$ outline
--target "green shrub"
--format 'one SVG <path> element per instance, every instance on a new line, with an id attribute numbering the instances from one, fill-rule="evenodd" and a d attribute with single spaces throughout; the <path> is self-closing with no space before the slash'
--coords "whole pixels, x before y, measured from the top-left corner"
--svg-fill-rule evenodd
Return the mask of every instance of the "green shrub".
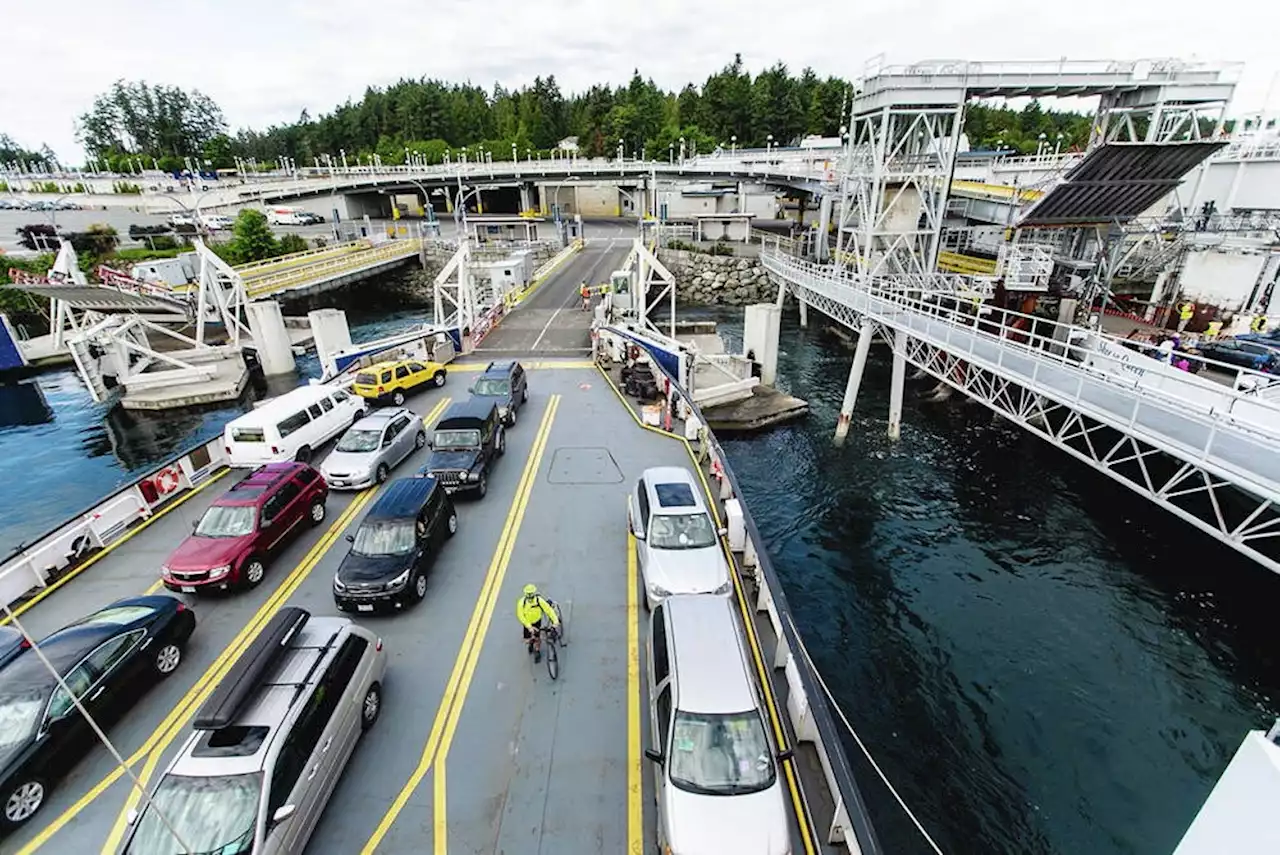
<path id="1" fill-rule="evenodd" d="M 114 260 L 131 264 L 152 259 L 173 258 L 180 254 L 184 250 L 171 238 L 156 238 L 157 243 L 163 239 L 167 239 L 174 246 L 162 248 L 158 246 L 155 250 L 148 248 L 130 248 L 117 250 L 114 255 Z"/>
<path id="2" fill-rule="evenodd" d="M 290 233 L 282 236 L 279 240 L 280 254 L 285 255 L 304 252 L 309 249 L 306 239 L 299 235 Z"/>
<path id="3" fill-rule="evenodd" d="M 708 250 L 707 249 L 708 254 L 715 256 L 734 256 L 734 249 L 726 243 L 718 242 Z"/>

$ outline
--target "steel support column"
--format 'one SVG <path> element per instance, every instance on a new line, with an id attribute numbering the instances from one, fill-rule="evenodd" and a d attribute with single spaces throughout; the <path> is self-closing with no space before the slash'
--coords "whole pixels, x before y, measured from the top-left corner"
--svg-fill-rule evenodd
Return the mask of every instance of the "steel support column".
<path id="1" fill-rule="evenodd" d="M 894 333 L 888 428 L 888 436 L 892 441 L 900 438 L 905 379 L 907 336 L 905 329 L 896 328 Z"/>
<path id="2" fill-rule="evenodd" d="M 856 402 L 862 377 L 864 373 L 874 328 L 870 320 L 864 319 L 861 324 L 853 362 L 848 379 L 835 434 L 836 445 L 842 444 L 848 432 L 851 418 Z"/>

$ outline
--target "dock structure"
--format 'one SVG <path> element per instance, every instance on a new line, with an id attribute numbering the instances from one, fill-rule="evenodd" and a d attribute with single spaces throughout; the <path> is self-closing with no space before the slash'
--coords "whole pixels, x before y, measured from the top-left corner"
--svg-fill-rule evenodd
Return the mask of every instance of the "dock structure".
<path id="1" fill-rule="evenodd" d="M 732 601 L 777 747 L 796 750 L 778 761 L 794 853 L 881 853 L 822 694 L 754 527 L 746 541 L 736 484 L 723 480 L 726 462 L 710 434 L 691 444 L 680 434 L 643 426 L 639 408 L 590 357 L 590 314 L 577 307 L 577 286 L 592 271 L 610 270 L 626 247 L 587 246 L 503 317 L 472 356 L 450 364 L 447 385 L 414 394 L 407 403 L 431 427 L 495 354 L 522 359 L 529 374 L 529 399 L 480 500 L 457 499 L 460 528 L 434 561 L 424 601 L 401 614 L 355 618 L 379 634 L 390 656 L 380 720 L 361 740 L 307 846 L 312 853 L 527 852 L 649 852 L 657 847 L 653 763 L 647 760 L 647 617 L 626 519 L 626 497 L 644 468 L 682 465 L 698 475 L 718 518 L 730 527 L 723 546 L 734 568 Z M 272 557 L 263 585 L 222 597 L 185 597 L 199 623 L 178 670 L 108 728 L 109 738 L 146 786 L 152 785 L 189 734 L 191 715 L 270 616 L 286 604 L 333 614 L 332 580 L 351 534 L 380 488 L 330 494 L 325 523 L 304 531 Z M 104 502 L 104 514 L 74 519 L 0 569 L 0 588 L 12 602 L 13 588 L 78 555 L 13 606 L 24 629 L 38 638 L 122 596 L 160 589 L 157 568 L 215 498 L 241 476 L 225 467 L 220 438 L 166 466 L 177 471 L 181 489 L 151 507 L 134 487 Z M 15 854 L 114 851 L 139 796 L 106 749 L 97 748 L 51 791 L 41 812 L 5 842 Z M 562 605 L 569 636 L 556 682 L 524 653 L 513 612 L 521 588 L 530 581 Z M 391 477 L 407 477 L 426 461 L 427 449 L 413 454 Z M 102 548 L 66 549 L 86 538 Z"/>

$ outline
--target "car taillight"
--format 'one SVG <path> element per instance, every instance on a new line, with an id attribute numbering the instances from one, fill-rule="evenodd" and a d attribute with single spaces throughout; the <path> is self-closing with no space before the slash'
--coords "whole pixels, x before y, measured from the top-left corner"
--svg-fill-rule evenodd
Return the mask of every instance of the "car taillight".
<path id="1" fill-rule="evenodd" d="M 277 447 L 273 445 L 271 448 L 272 454 L 278 454 L 279 452 L 278 447 Z"/>
<path id="2" fill-rule="evenodd" d="M 384 388 L 382 385 L 378 385 L 376 390 L 378 394 L 380 394 L 384 393 Z"/>
<path id="3" fill-rule="evenodd" d="M 376 639 L 375 647 L 375 651 L 381 651 L 383 647 L 383 643 L 380 637 Z"/>
<path id="4" fill-rule="evenodd" d="M 179 602 L 176 607 L 176 613 L 182 613 L 187 610 L 187 606 L 183 603 Z"/>
<path id="5" fill-rule="evenodd" d="M 21 649 L 30 649 L 32 646 L 30 639 L 24 636 L 20 644 Z"/>

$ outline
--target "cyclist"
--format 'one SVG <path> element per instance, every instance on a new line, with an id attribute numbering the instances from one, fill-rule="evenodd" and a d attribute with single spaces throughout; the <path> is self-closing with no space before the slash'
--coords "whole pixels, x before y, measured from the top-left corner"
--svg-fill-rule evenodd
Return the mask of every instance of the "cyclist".
<path id="1" fill-rule="evenodd" d="M 558 628 L 560 624 L 559 617 L 552 603 L 541 595 L 536 585 L 528 584 L 523 587 L 523 593 L 517 604 L 516 615 L 523 628 L 523 636 L 529 653 L 534 654 L 535 662 L 539 662 L 541 658 L 540 641 L 545 619 L 550 621 L 551 626 Z"/>

